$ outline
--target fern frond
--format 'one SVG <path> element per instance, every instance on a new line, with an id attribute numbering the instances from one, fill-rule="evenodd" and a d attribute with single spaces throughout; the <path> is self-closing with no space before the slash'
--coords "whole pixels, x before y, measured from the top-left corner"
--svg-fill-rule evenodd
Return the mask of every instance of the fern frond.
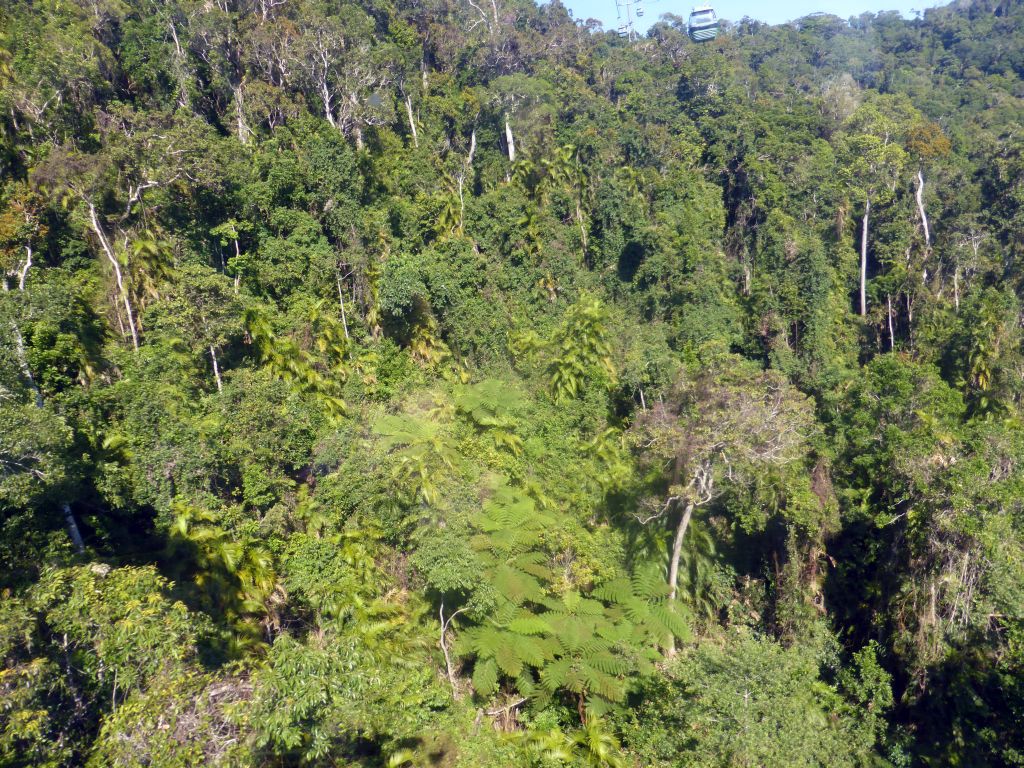
<path id="1" fill-rule="evenodd" d="M 541 617 L 531 614 L 516 619 L 509 623 L 509 629 L 514 632 L 525 635 L 539 635 L 550 634 L 554 631 L 549 623 Z"/>
<path id="2" fill-rule="evenodd" d="M 488 696 L 496 690 L 498 679 L 498 667 L 496 663 L 493 659 L 486 659 L 475 663 L 472 679 L 473 686 L 477 693 L 483 696 Z"/>
<path id="3" fill-rule="evenodd" d="M 619 578 L 604 584 L 596 588 L 593 592 L 595 596 L 603 600 L 622 603 L 633 597 L 633 586 L 631 580 L 624 578 Z"/>
<path id="4" fill-rule="evenodd" d="M 509 638 L 513 641 L 502 645 L 498 648 L 494 658 L 499 669 L 504 673 L 511 677 L 516 677 L 523 671 L 523 660 L 517 652 L 514 639 Z"/>
<path id="5" fill-rule="evenodd" d="M 668 592 L 668 586 L 658 566 L 649 566 L 644 568 L 638 568 L 632 576 L 631 581 L 633 594 L 644 599 L 651 599 L 666 596 Z"/>

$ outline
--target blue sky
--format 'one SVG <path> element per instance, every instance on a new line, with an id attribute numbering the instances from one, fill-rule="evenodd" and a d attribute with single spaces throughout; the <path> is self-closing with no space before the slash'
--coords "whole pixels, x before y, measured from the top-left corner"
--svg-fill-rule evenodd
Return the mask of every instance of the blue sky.
<path id="1" fill-rule="evenodd" d="M 720 0 L 713 3 L 720 17 L 736 21 L 746 16 L 774 24 L 785 22 L 818 11 L 834 14 L 846 18 L 868 11 L 897 10 L 910 17 L 913 11 L 944 4 L 949 1 L 921 0 L 800 0 L 783 3 L 767 3 L 754 0 Z M 562 0 L 564 4 L 572 10 L 577 19 L 595 18 L 604 22 L 605 29 L 614 29 L 617 25 L 615 0 Z M 693 5 L 699 4 L 700 0 L 641 0 L 645 16 L 636 23 L 638 31 L 655 22 L 661 14 L 672 13 L 682 16 L 688 15 Z"/>

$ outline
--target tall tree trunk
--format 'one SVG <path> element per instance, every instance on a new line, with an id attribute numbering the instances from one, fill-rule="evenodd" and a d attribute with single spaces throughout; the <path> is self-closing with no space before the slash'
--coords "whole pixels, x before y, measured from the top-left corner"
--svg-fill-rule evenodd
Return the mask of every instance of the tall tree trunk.
<path id="1" fill-rule="evenodd" d="M 243 108 L 243 98 L 241 85 L 237 85 L 234 89 L 236 118 L 236 128 L 239 142 L 244 145 L 248 143 L 249 134 L 252 133 L 245 120 Z"/>
<path id="2" fill-rule="evenodd" d="M 474 159 L 477 144 L 476 137 L 476 131 L 474 126 L 471 133 L 470 145 L 466 163 L 468 167 L 472 167 Z"/>
<path id="3" fill-rule="evenodd" d="M 347 319 L 342 281 L 340 273 L 336 269 L 336 278 L 343 328 L 346 340 L 350 339 Z"/>
<path id="4" fill-rule="evenodd" d="M 673 543 L 670 565 L 669 576 L 670 593 L 669 598 L 672 603 L 676 601 L 678 589 L 678 578 L 682 547 L 686 531 L 690 523 L 695 503 L 688 501 L 685 508 L 681 514 L 677 526 Z M 674 638 L 669 637 L 668 655 L 673 656 L 676 650 Z"/>
<path id="5" fill-rule="evenodd" d="M 464 232 L 465 204 L 464 199 L 464 175 L 461 171 L 456 179 L 457 183 L 457 190 L 460 203 L 460 212 L 458 228 L 459 236 Z"/>
<path id="6" fill-rule="evenodd" d="M 413 139 L 414 147 L 418 148 L 418 136 L 416 124 L 411 104 L 411 98 L 407 95 L 405 99 L 405 105 Z"/>
<path id="7" fill-rule="evenodd" d="M 64 501 L 62 508 L 65 517 L 65 521 L 69 531 L 69 535 L 76 549 L 79 554 L 84 553 L 85 549 L 84 542 L 81 533 L 69 504 Z"/>
<path id="8" fill-rule="evenodd" d="M 139 346 L 137 329 L 127 290 L 124 282 L 120 265 L 106 235 L 99 222 L 94 205 L 88 202 L 91 227 L 96 235 L 102 249 L 113 268 L 119 293 L 125 309 L 133 345 L 133 348 L 137 351 Z"/>
<path id="9" fill-rule="evenodd" d="M 236 274 L 234 277 L 233 285 L 235 294 L 239 294 L 240 284 L 240 275 L 236 270 Z M 240 258 L 240 245 L 237 236 L 234 240 L 234 246 L 236 259 Z M 235 269 L 237 270 L 237 265 Z"/>
<path id="10" fill-rule="evenodd" d="M 452 691 L 454 700 L 458 702 L 461 698 L 457 683 L 456 672 L 454 665 L 452 661 L 447 637 L 450 626 L 455 617 L 466 610 L 465 608 L 459 609 L 454 612 L 446 619 L 444 613 L 444 605 L 442 601 L 439 612 L 441 628 L 439 645 L 443 653 L 446 665 L 446 672 Z"/>
<path id="11" fill-rule="evenodd" d="M 919 168 L 917 175 L 918 182 L 915 195 L 917 206 L 921 220 L 926 243 L 926 247 L 930 248 L 930 234 L 929 225 L 923 202 L 923 192 L 925 184 L 923 173 Z"/>
<path id="12" fill-rule="evenodd" d="M 584 217 L 581 206 L 580 200 L 577 198 L 575 205 L 577 222 L 581 233 L 581 241 L 583 260 L 586 265 L 588 262 L 588 239 L 586 230 Z"/>
<path id="13" fill-rule="evenodd" d="M 210 345 L 209 350 L 212 362 L 213 371 L 218 392 L 222 392 L 222 382 L 219 370 L 218 361 L 214 345 Z"/>
<path id="14" fill-rule="evenodd" d="M 955 267 L 953 279 L 954 285 L 954 294 L 955 310 L 958 314 L 960 306 L 960 297 L 959 282 L 960 268 L 958 263 Z"/>
<path id="15" fill-rule="evenodd" d="M 894 338 L 893 319 L 892 308 L 891 295 L 887 293 L 887 310 L 888 328 L 890 343 L 890 351 L 894 351 Z"/>
<path id="16" fill-rule="evenodd" d="M 33 263 L 33 251 L 31 246 L 25 246 L 27 256 L 26 257 L 26 261 L 19 274 L 19 291 L 24 291 L 27 274 Z"/>
<path id="17" fill-rule="evenodd" d="M 15 321 L 11 320 L 11 326 L 15 344 L 15 352 L 21 370 L 34 394 L 35 406 L 40 409 L 43 408 L 43 401 L 40 389 L 35 381 L 28 363 L 24 346 L 24 341 L 19 328 Z"/>
<path id="18" fill-rule="evenodd" d="M 865 211 L 862 222 L 861 252 L 860 269 L 860 315 L 865 317 L 867 312 L 866 289 L 867 256 L 870 209 L 871 205 L 870 201 L 870 197 L 866 197 Z"/>
<path id="19" fill-rule="evenodd" d="M 506 112 L 505 117 L 505 132 L 507 145 L 508 157 L 510 163 L 515 163 L 515 143 L 508 115 Z"/>
<path id="20" fill-rule="evenodd" d="M 326 80 L 322 80 L 320 86 L 321 96 L 324 108 L 325 118 L 333 128 L 337 128 L 337 122 L 334 115 L 333 102 L 333 96 Z"/>
<path id="21" fill-rule="evenodd" d="M 41 409 L 45 406 L 40 390 L 34 379 L 26 357 L 23 338 L 16 322 L 12 319 L 11 327 L 15 342 L 15 352 L 21 370 L 34 394 L 34 404 L 37 409 Z M 81 534 L 69 504 L 64 501 L 62 508 L 70 537 L 77 551 L 82 554 L 85 549 Z M 6 292 L 8 288 L 6 278 L 3 282 L 3 287 Z M 24 279 L 22 275 L 21 285 L 23 286 Z"/>
<path id="22" fill-rule="evenodd" d="M 179 95 L 178 100 L 178 106 L 184 109 L 191 109 L 191 102 L 189 93 L 190 79 L 190 73 L 188 72 L 187 61 L 178 38 L 175 25 L 172 20 L 168 26 L 175 48 L 175 67 L 178 80 Z"/>

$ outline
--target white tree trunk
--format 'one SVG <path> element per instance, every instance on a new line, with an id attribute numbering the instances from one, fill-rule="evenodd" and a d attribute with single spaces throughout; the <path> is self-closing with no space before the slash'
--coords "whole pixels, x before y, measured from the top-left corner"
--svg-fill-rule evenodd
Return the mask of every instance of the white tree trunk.
<path id="1" fill-rule="evenodd" d="M 464 230 L 465 206 L 464 197 L 464 175 L 460 172 L 457 178 L 458 191 L 458 195 L 460 203 L 460 215 L 458 229 L 460 236 Z"/>
<path id="2" fill-rule="evenodd" d="M 187 60 L 184 55 L 181 45 L 179 41 L 174 23 L 170 22 L 168 26 L 175 48 L 175 61 L 179 85 L 179 89 L 178 106 L 185 109 L 190 108 L 190 100 L 189 91 L 190 79 L 187 67 Z"/>
<path id="3" fill-rule="evenodd" d="M 234 87 L 236 119 L 236 128 L 239 142 L 247 145 L 249 136 L 252 132 L 245 120 L 243 108 L 243 99 L 241 85 Z"/>
<path id="4" fill-rule="evenodd" d="M 326 79 L 320 82 L 320 88 L 325 117 L 332 127 L 337 128 L 337 123 L 334 116 L 333 97 Z"/>
<path id="5" fill-rule="evenodd" d="M 15 343 L 15 353 L 21 370 L 34 394 L 35 404 L 37 408 L 43 408 L 43 401 L 40 389 L 35 381 L 28 363 L 24 345 L 24 341 L 17 324 L 12 319 L 11 327 Z"/>
<path id="6" fill-rule="evenodd" d="M 350 339 L 347 323 L 347 318 L 344 297 L 342 281 L 340 273 L 336 273 L 336 278 L 340 307 L 344 333 L 346 340 Z"/>
<path id="7" fill-rule="evenodd" d="M 24 347 L 24 341 L 17 324 L 13 319 L 10 323 L 15 342 L 15 352 L 21 370 L 34 394 L 34 404 L 37 409 L 43 409 L 44 403 L 40 389 L 35 381 L 28 363 Z M 68 502 L 64 502 L 62 507 L 70 537 L 78 552 L 84 552 L 84 542 Z M 8 290 L 6 279 L 2 282 L 4 290 Z"/>
<path id="8" fill-rule="evenodd" d="M 671 556 L 669 575 L 669 585 L 670 589 L 669 600 L 675 602 L 678 590 L 678 578 L 682 547 L 686 531 L 690 522 L 694 508 L 694 502 L 688 501 L 686 506 L 680 517 L 675 534 Z M 675 655 L 675 643 L 674 638 L 669 638 L 669 645 L 668 652 L 670 656 Z"/>
<path id="9" fill-rule="evenodd" d="M 412 135 L 414 147 L 418 148 L 418 136 L 416 124 L 411 104 L 411 98 L 407 95 L 405 99 L 405 104 Z"/>
<path id="10" fill-rule="evenodd" d="M 918 183 L 915 195 L 917 206 L 922 223 L 926 246 L 930 248 L 930 234 L 929 225 L 923 202 L 923 192 L 925 184 L 922 171 L 920 169 L 917 174 L 917 179 Z"/>
<path id="11" fill-rule="evenodd" d="M 444 613 L 444 605 L 442 601 L 439 612 L 441 627 L 439 645 L 443 653 L 446 665 L 446 672 L 452 691 L 454 700 L 459 701 L 461 697 L 457 683 L 456 672 L 452 660 L 447 638 L 449 629 L 453 620 L 459 614 L 465 611 L 465 607 L 454 612 L 446 619 Z"/>
<path id="12" fill-rule="evenodd" d="M 575 205 L 576 218 L 581 234 L 581 245 L 584 262 L 586 263 L 588 259 L 588 239 L 584 217 L 579 199 L 577 199 Z"/>
<path id="13" fill-rule="evenodd" d="M 954 271 L 953 281 L 954 283 L 954 294 L 955 310 L 958 314 L 960 306 L 960 294 L 959 283 L 960 269 L 959 264 L 957 264 Z"/>
<path id="14" fill-rule="evenodd" d="M 219 370 L 218 360 L 216 354 L 215 347 L 210 344 L 209 350 L 212 362 L 213 371 L 218 392 L 222 392 L 222 382 Z"/>
<path id="15" fill-rule="evenodd" d="M 127 290 L 124 283 L 120 265 L 105 233 L 100 225 L 94 205 L 90 202 L 88 203 L 91 226 L 99 241 L 103 251 L 113 268 L 119 293 L 125 309 L 134 349 L 138 350 L 139 346 L 137 329 Z"/>
<path id="16" fill-rule="evenodd" d="M 476 138 L 476 131 L 474 126 L 471 133 L 470 145 L 466 163 L 471 168 L 474 160 L 477 143 Z"/>
<path id="17" fill-rule="evenodd" d="M 860 315 L 865 317 L 867 312 L 866 289 L 867 256 L 870 209 L 870 197 L 866 198 L 865 212 L 863 217 L 862 226 L 860 272 Z"/>
<path id="18" fill-rule="evenodd" d="M 508 153 L 508 158 L 510 163 L 515 163 L 515 143 L 508 115 L 506 112 L 505 117 L 505 131 Z"/>
<path id="19" fill-rule="evenodd" d="M 24 291 L 26 278 L 27 274 L 33 263 L 33 249 L 29 246 L 25 246 L 27 255 L 26 261 L 19 274 L 19 291 Z"/>

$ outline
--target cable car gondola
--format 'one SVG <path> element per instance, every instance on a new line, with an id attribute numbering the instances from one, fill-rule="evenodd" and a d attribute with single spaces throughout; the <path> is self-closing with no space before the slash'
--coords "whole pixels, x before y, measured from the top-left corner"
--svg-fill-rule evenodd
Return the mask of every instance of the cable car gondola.
<path id="1" fill-rule="evenodd" d="M 709 4 L 693 8 L 689 17 L 687 30 L 690 39 L 696 42 L 710 41 L 717 37 L 719 26 L 718 19 L 714 10 Z"/>

